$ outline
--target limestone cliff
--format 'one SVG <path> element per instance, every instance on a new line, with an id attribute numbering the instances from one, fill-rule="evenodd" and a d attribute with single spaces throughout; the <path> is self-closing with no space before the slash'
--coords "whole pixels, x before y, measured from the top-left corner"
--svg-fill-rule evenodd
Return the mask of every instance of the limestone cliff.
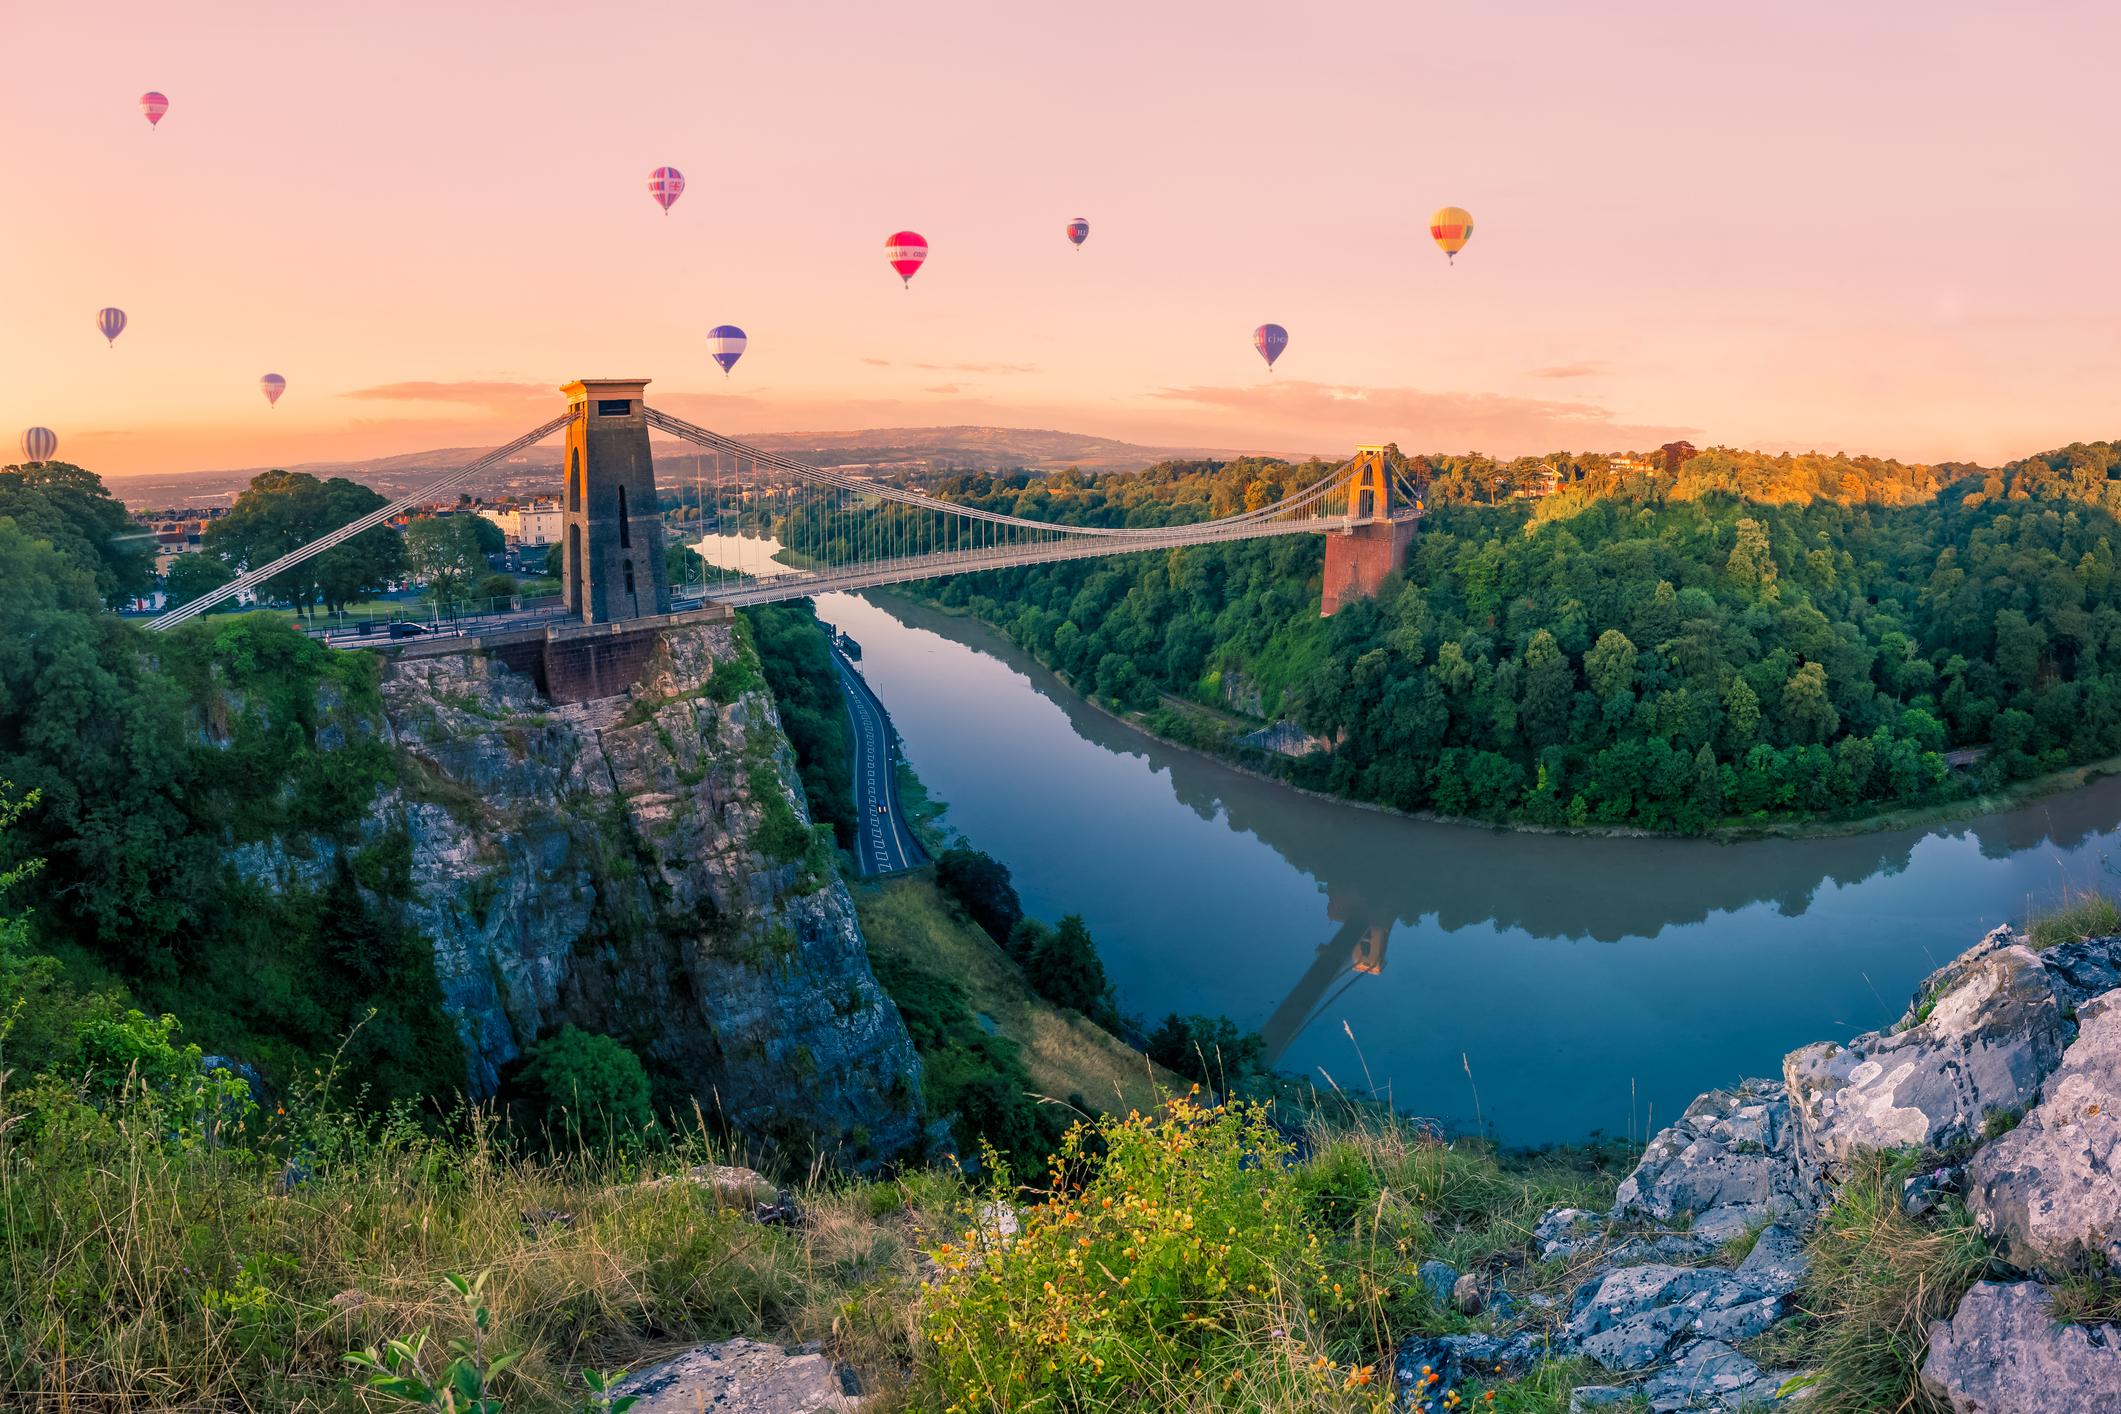
<path id="1" fill-rule="evenodd" d="M 381 685 L 382 735 L 395 749 L 399 779 L 374 800 L 363 848 L 395 853 L 409 876 L 390 904 L 432 944 L 443 1006 L 463 1042 L 469 1093 L 485 1097 L 529 1044 L 567 1022 L 621 1039 L 645 1061 L 666 1106 L 690 1102 L 744 1134 L 806 1156 L 815 1146 L 856 1167 L 923 1149 L 919 1062 L 898 1011 L 874 979 L 850 898 L 825 843 L 814 838 L 785 738 L 751 652 L 733 623 L 690 624 L 664 633 L 632 695 L 569 706 L 548 705 L 528 678 L 477 652 L 437 643 L 389 662 Z M 319 854 L 300 842 L 242 851 L 237 867 L 269 885 L 307 882 Z"/>

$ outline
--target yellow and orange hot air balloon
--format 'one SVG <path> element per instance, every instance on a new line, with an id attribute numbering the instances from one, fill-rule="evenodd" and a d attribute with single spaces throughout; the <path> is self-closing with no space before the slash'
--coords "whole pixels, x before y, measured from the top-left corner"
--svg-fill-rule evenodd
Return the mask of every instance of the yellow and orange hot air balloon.
<path id="1" fill-rule="evenodd" d="M 1446 255 L 1455 261 L 1455 255 L 1467 244 L 1474 230 L 1473 216 L 1461 207 L 1447 206 L 1435 212 L 1431 219 L 1430 234 Z"/>

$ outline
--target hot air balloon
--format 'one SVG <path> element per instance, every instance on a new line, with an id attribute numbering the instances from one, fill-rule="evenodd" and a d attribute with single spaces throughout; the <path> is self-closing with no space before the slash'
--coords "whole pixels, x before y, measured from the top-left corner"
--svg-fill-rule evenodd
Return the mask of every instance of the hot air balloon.
<path id="1" fill-rule="evenodd" d="M 26 463 L 33 465 L 51 460 L 57 450 L 57 437 L 50 429 L 40 426 L 32 426 L 24 431 L 20 440 L 20 448 Z"/>
<path id="2" fill-rule="evenodd" d="M 1089 223 L 1083 218 L 1078 217 L 1067 224 L 1066 231 L 1068 239 L 1079 249 L 1086 239 L 1089 232 Z"/>
<path id="3" fill-rule="evenodd" d="M 887 260 L 909 288 L 911 276 L 920 269 L 928 255 L 929 249 L 926 240 L 916 232 L 900 231 L 888 237 L 886 243 Z"/>
<path id="4" fill-rule="evenodd" d="M 114 347 L 115 338 L 126 328 L 127 318 L 123 310 L 113 307 L 106 307 L 98 310 L 97 323 L 99 330 Z"/>
<path id="5" fill-rule="evenodd" d="M 276 373 L 269 373 L 260 379 L 260 386 L 270 405 L 276 404 L 286 387 L 286 379 Z"/>
<path id="6" fill-rule="evenodd" d="M 149 91 L 141 95 L 139 102 L 141 111 L 150 123 L 151 128 L 157 126 L 169 107 L 169 101 L 161 92 Z"/>
<path id="7" fill-rule="evenodd" d="M 1473 216 L 1463 208 L 1447 206 L 1435 212 L 1431 219 L 1430 232 L 1437 244 L 1455 264 L 1455 255 L 1467 244 L 1474 230 Z"/>
<path id="8" fill-rule="evenodd" d="M 663 208 L 666 215 L 685 188 L 685 179 L 678 169 L 668 166 L 655 168 L 649 179 L 648 188 L 653 199 Z"/>
<path id="9" fill-rule="evenodd" d="M 1277 324 L 1268 323 L 1260 326 L 1254 331 L 1253 340 L 1255 347 L 1271 369 L 1289 341 L 1287 331 Z"/>
<path id="10" fill-rule="evenodd" d="M 744 353 L 748 341 L 745 332 L 739 327 L 732 325 L 722 325 L 711 329 L 707 335 L 707 344 L 711 358 L 722 368 L 726 376 Z"/>

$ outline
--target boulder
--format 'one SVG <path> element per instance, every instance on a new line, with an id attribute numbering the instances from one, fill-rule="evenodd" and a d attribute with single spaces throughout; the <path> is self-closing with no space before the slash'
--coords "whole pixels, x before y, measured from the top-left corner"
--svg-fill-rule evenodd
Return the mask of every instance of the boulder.
<path id="1" fill-rule="evenodd" d="M 1461 1275 L 1457 1269 L 1439 1260 L 1428 1260 L 1420 1263 L 1418 1269 L 1419 1279 L 1428 1290 L 1435 1304 L 1442 1309 L 1450 1306 L 1455 1287 Z"/>
<path id="2" fill-rule="evenodd" d="M 1604 1215 L 1588 1210 L 1564 1207 L 1549 1210 L 1534 1227 L 1533 1238 L 1539 1247 L 1542 1260 L 1566 1260 L 1599 1241 L 1603 1236 L 1608 1220 Z"/>
<path id="3" fill-rule="evenodd" d="M 1946 1166 L 1942 1166 L 1911 1175 L 1903 1182 L 1901 1204 L 1903 1211 L 1910 1217 L 1920 1217 L 1935 1209 L 1950 1193 L 1957 1192 L 1963 1180 L 1962 1171 Z"/>
<path id="4" fill-rule="evenodd" d="M 1634 1386 L 1603 1385 L 1599 1386 L 1580 1386 L 1573 1389 L 1570 1396 L 1569 1414 L 1585 1414 L 1589 1411 L 1629 1403 L 1635 1399 L 1639 1392 Z"/>
<path id="5" fill-rule="evenodd" d="M 1814 1185 L 1830 1182 L 1858 1150 L 1941 1149 L 1978 1137 L 1990 1116 L 2029 1105 L 2061 1056 L 2066 1023 L 2040 956 L 2000 929 L 1974 948 L 1931 975 L 1898 1029 L 1864 1034 L 1845 1046 L 1822 1042 L 1787 1055 L 1784 1072 L 1799 1167 Z"/>
<path id="6" fill-rule="evenodd" d="M 808 1349 L 791 1351 L 775 1345 L 739 1338 L 694 1349 L 622 1381 L 614 1392 L 620 1396 L 636 1396 L 635 1414 L 787 1414 L 852 1414 L 860 1404 L 850 1392 L 851 1380 L 822 1355 Z"/>
<path id="7" fill-rule="evenodd" d="M 2121 1269 L 2121 989 L 2087 1001 L 2077 1013 L 2081 1030 L 2041 1089 L 2041 1099 L 2016 1127 L 1980 1148 L 1968 1166 L 1968 1203 L 1984 1233 L 1997 1240 L 2011 1263 L 2060 1275 L 2087 1262 Z"/>
<path id="8" fill-rule="evenodd" d="M 2054 989 L 2066 1008 L 2080 1007 L 2089 1000 L 2121 987 L 2121 935 L 2086 939 L 2058 945 L 2041 952 L 2039 956 Z"/>
<path id="9" fill-rule="evenodd" d="M 1604 1265 L 1618 1267 L 1656 1262 L 1683 1265 L 1703 1262 L 1717 1254 L 1721 1244 L 1694 1235 L 1674 1232 L 1659 1232 L 1629 1238 L 1608 1251 L 1602 1259 Z"/>
<path id="10" fill-rule="evenodd" d="M 1926 1391 L 1956 1414 L 2024 1414 L 2028 1411 L 2088 1411 L 2121 1409 L 2121 1326 L 2058 1325 L 2052 1318 L 2050 1290 L 2039 1283 L 1980 1282 L 1969 1290 L 1951 1319 L 1931 1324 L 1928 1353 L 1919 1374 Z"/>
<path id="11" fill-rule="evenodd" d="M 1458 1277 L 1451 1290 L 1451 1305 L 1461 1313 L 1470 1316 L 1479 1314 L 1487 1307 L 1487 1296 L 1479 1277 L 1472 1273 L 1466 1273 Z"/>
<path id="12" fill-rule="evenodd" d="M 1765 1330 L 1788 1310 L 1788 1294 L 1757 1286 L 1730 1270 L 1650 1264 L 1609 1270 L 1592 1277 L 1577 1290 L 1563 1335 L 1564 1344 L 1610 1370 L 1640 1370 L 1659 1364 L 1676 1344 L 1707 1334 L 1726 1341 L 1744 1340 Z"/>
<path id="13" fill-rule="evenodd" d="M 1468 1381 L 1489 1381 L 1519 1374 L 1547 1352 L 1534 1338 L 1522 1336 L 1506 1339 L 1484 1333 L 1440 1336 L 1414 1336 L 1402 1341 L 1394 1355 L 1393 1372 L 1396 1407 L 1410 1414 L 1444 1410 L 1447 1395 L 1455 1391 L 1462 1395 Z"/>
<path id="14" fill-rule="evenodd" d="M 1644 1387 L 1652 1414 L 1675 1414 L 1679 1411 L 1731 1411 L 1754 1408 L 1771 1402 L 1786 1376 L 1762 1372 L 1758 1365 L 1724 1343 L 1711 1339 L 1695 1340 L 1678 1353 L 1672 1364 L 1654 1374 Z"/>
<path id="15" fill-rule="evenodd" d="M 1713 1090 L 1697 1098 L 1677 1123 L 1659 1132 L 1648 1145 L 1641 1160 L 1616 1193 L 1615 1217 L 1646 1217 L 1666 1223 L 1691 1214 L 1691 1234 L 1714 1244 L 1729 1240 L 1760 1223 L 1808 1208 L 1811 1199 L 1799 1177 L 1790 1146 L 1789 1106 L 1782 1086 L 1770 1080 L 1743 1081 L 1735 1090 Z"/>
<path id="16" fill-rule="evenodd" d="M 1808 1260 L 1801 1239 L 1793 1228 L 1781 1223 L 1765 1228 L 1759 1235 L 1751 1251 L 1738 1266 L 1735 1275 L 1763 1292 L 1780 1295 L 1792 1294 L 1801 1286 L 1808 1269 Z"/>

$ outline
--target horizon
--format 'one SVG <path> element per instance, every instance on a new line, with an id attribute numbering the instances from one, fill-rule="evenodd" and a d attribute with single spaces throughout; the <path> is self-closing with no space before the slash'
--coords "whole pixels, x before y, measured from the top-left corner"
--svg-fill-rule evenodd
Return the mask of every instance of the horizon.
<path id="1" fill-rule="evenodd" d="M 0 177 L 37 204 L 0 237 L 14 280 L 0 290 L 7 431 L 52 426 L 64 458 L 116 477 L 400 456 L 410 447 L 491 446 L 545 416 L 563 379 L 592 366 L 664 367 L 655 403 L 738 436 L 787 427 L 1044 427 L 1159 447 L 1328 448 L 1374 440 L 1512 456 L 1564 447 L 1635 448 L 1669 442 L 1993 464 L 2100 435 L 2121 365 L 2104 229 L 2121 211 L 2104 174 L 2099 68 L 2121 20 L 2089 4 L 1924 6 L 1922 26 L 1817 3 L 1752 16 L 1656 2 L 1598 15 L 1547 2 L 1479 14 L 1341 7 L 1300 22 L 1266 5 L 1237 6 L 1206 34 L 1187 16 L 1094 3 L 1031 18 L 949 3 L 908 18 L 840 4 L 815 17 L 655 6 L 606 26 L 545 3 L 483 18 L 386 3 L 346 15 L 180 15 L 127 3 L 118 22 L 47 7 L 20 21 L 23 49 L 41 56 L 0 98 L 6 122 L 41 139 L 0 150 Z M 1428 213 L 1449 203 L 1472 210 L 1477 233 L 1452 264 L 1429 241 Z M 879 247 L 904 227 L 927 236 L 931 259 L 904 289 Z M 749 351 L 726 379 L 708 358 L 708 329 L 727 321 L 749 331 Z M 641 68 L 663 54 L 712 55 L 716 102 L 701 106 L 689 70 Z M 1288 350 L 1270 373 L 1247 336 L 1263 320 L 1289 328 Z M 670 163 L 689 184 L 667 214 L 647 194 L 649 170 Z M 2006 103 L 1973 101 L 2007 72 L 2042 73 Z M 878 101 L 904 105 L 903 135 L 873 138 Z M 135 106 L 145 87 L 169 94 L 169 114 L 151 129 Z M 113 350 L 93 327 L 101 305 L 130 315 Z M 289 392 L 270 410 L 256 384 L 270 370 Z M 1062 232 L 1078 215 L 1091 226 L 1080 250 Z"/>

